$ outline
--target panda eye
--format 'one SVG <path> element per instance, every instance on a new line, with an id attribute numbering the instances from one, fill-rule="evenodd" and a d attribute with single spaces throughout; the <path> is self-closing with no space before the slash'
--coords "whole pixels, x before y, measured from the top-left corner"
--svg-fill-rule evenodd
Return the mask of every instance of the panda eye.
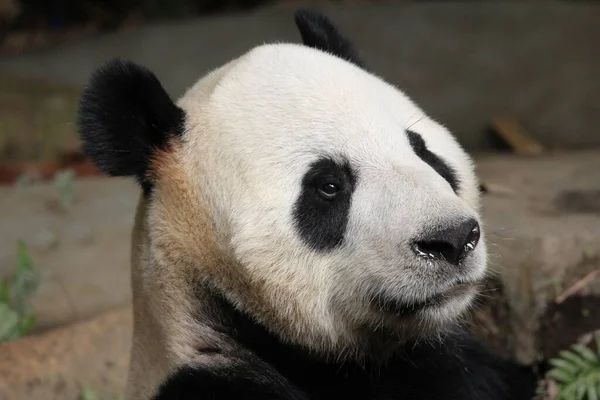
<path id="1" fill-rule="evenodd" d="M 335 183 L 331 182 L 327 182 L 322 184 L 318 187 L 318 192 L 320 196 L 327 200 L 331 200 L 337 196 L 340 190 L 340 186 Z"/>

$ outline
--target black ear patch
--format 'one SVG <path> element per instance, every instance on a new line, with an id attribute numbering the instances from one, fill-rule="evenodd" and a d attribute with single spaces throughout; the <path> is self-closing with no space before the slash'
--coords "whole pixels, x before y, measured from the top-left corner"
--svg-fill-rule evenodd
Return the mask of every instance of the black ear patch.
<path id="1" fill-rule="evenodd" d="M 419 156 L 422 160 L 428 164 L 449 183 L 455 193 L 457 193 L 459 188 L 459 182 L 455 172 L 446 162 L 428 149 L 422 137 L 418 133 L 408 130 L 407 133 L 410 144 L 417 156 Z"/>
<path id="2" fill-rule="evenodd" d="M 323 51 L 330 53 L 364 68 L 364 64 L 350 41 L 340 33 L 329 18 L 322 14 L 310 9 L 300 9 L 295 14 L 295 22 L 300 32 L 304 45 Z"/>
<path id="3" fill-rule="evenodd" d="M 153 154 L 158 149 L 165 149 L 173 137 L 181 135 L 185 119 L 185 112 L 174 104 L 154 74 L 147 69 L 133 63 L 116 59 L 109 62 L 93 73 L 81 96 L 77 123 L 83 143 L 84 152 L 90 157 L 97 167 L 110 176 L 135 176 L 146 193 L 152 187 L 148 177 L 148 171 Z"/>

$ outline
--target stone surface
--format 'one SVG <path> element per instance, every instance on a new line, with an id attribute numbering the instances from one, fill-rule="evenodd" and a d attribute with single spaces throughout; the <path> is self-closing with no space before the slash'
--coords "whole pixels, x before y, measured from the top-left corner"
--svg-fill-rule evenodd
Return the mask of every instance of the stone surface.
<path id="1" fill-rule="evenodd" d="M 77 400 L 84 386 L 93 388 L 97 393 L 112 399 L 123 395 L 127 376 L 132 327 L 131 307 L 126 307 L 105 312 L 90 320 L 42 334 L 36 335 L 0 346 L 0 400 Z"/>
<path id="2" fill-rule="evenodd" d="M 429 113 L 456 132 L 461 141 L 470 148 L 491 146 L 490 138 L 483 131 L 492 118 L 502 115 L 516 116 L 543 144 L 566 146 L 600 145 L 600 135 L 593 134 L 600 124 L 600 52 L 596 50 L 600 37 L 600 6 L 592 2 L 475 2 L 456 3 L 405 2 L 385 2 L 378 4 L 324 4 L 320 6 L 352 37 L 365 59 L 375 72 L 406 90 Z M 170 23 L 157 23 L 122 33 L 107 34 L 29 54 L 0 59 L 0 72 L 48 78 L 82 86 L 93 69 L 114 56 L 125 57 L 146 65 L 156 72 L 171 94 L 178 96 L 200 76 L 261 43 L 277 41 L 300 41 L 293 22 L 291 6 L 264 8 L 252 13 L 194 19 Z"/>
<path id="3" fill-rule="evenodd" d="M 485 196 L 483 212 L 486 220 L 492 267 L 499 275 L 504 284 L 504 297 L 509 309 L 510 329 L 504 332 L 510 335 L 514 354 L 524 362 L 534 362 L 538 354 L 566 347 L 587 330 L 600 328 L 600 276 L 590 281 L 578 294 L 587 296 L 583 304 L 580 296 L 575 296 L 564 302 L 563 313 L 554 301 L 571 286 L 591 272 L 600 269 L 600 198 L 595 194 L 599 191 L 600 151 L 583 152 L 548 155 L 535 158 L 496 156 L 481 157 L 478 161 L 479 173 L 483 181 L 496 189 Z M 577 315 L 572 321 L 569 333 L 557 328 L 538 333 L 540 326 L 548 327 L 549 321 L 558 319 L 570 317 L 564 313 Z M 552 346 L 547 346 L 546 341 L 555 342 Z M 581 304 L 579 310 L 573 304 Z M 555 311 L 548 315 L 549 308 Z"/>
<path id="4" fill-rule="evenodd" d="M 36 184 L 22 188 L 0 186 L 0 238 L 0 279 L 9 275 L 14 271 L 17 239 L 24 240 L 28 245 L 36 268 L 40 273 L 40 286 L 32 301 L 37 314 L 36 330 L 42 330 L 91 316 L 115 306 L 130 303 L 130 273 L 129 268 L 130 238 L 138 192 L 134 182 L 127 179 L 94 178 L 77 181 L 75 201 L 69 211 L 65 211 L 58 206 L 59 190 L 51 183 Z"/>

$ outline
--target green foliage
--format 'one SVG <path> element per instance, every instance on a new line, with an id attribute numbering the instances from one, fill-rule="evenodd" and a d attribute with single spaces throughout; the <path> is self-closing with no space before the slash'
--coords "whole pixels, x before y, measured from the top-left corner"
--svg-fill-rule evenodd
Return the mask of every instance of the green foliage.
<path id="1" fill-rule="evenodd" d="M 37 289 L 38 277 L 33 265 L 32 259 L 24 242 L 20 241 L 17 244 L 17 264 L 14 275 L 11 279 L 5 280 L 0 282 L 0 343 L 8 342 L 27 335 L 31 330 L 35 323 L 35 315 L 28 300 Z"/>
<path id="2" fill-rule="evenodd" d="M 101 398 L 95 390 L 89 386 L 84 386 L 81 391 L 80 393 L 79 400 L 100 400 Z M 118 396 L 120 397 L 112 398 L 110 400 L 111 400 L 124 400 L 124 396 Z M 109 400 L 107 399 L 101 399 L 104 400 Z"/>
<path id="3" fill-rule="evenodd" d="M 549 371 L 547 377 L 556 383 L 557 395 L 555 400 L 600 400 L 600 333 L 596 333 L 595 339 L 596 345 L 595 353 L 589 348 L 581 344 L 576 344 L 572 346 L 570 350 L 565 350 L 560 352 L 558 357 L 550 360 L 550 364 L 554 367 Z"/>
<path id="4" fill-rule="evenodd" d="M 76 192 L 75 172 L 71 169 L 67 169 L 60 171 L 56 172 L 54 176 L 54 185 L 58 188 L 59 194 L 59 202 L 62 209 L 66 211 L 70 209 L 73 204 L 75 198 Z"/>
<path id="5" fill-rule="evenodd" d="M 98 400 L 98 396 L 96 392 L 90 387 L 89 386 L 85 386 L 82 390 L 80 396 L 80 400 Z"/>

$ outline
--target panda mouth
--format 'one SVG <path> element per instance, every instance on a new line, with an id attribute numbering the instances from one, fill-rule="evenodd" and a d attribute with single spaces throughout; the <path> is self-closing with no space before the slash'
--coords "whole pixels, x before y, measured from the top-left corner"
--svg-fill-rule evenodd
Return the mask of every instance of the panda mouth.
<path id="1" fill-rule="evenodd" d="M 380 296 L 374 299 L 374 304 L 383 312 L 401 316 L 408 316 L 413 315 L 423 310 L 443 307 L 451 301 L 455 299 L 463 297 L 474 292 L 479 286 L 479 282 L 468 282 L 458 280 L 452 287 L 445 291 L 431 296 L 423 300 L 409 303 L 392 299 L 385 299 Z"/>

